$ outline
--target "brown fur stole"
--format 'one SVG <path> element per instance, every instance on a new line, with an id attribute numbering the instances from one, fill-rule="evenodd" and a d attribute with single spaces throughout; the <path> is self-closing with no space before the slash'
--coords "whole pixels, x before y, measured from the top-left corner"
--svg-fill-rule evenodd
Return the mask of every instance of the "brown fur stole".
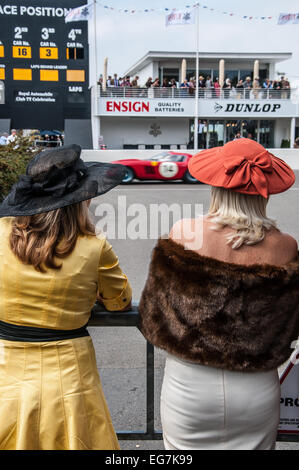
<path id="1" fill-rule="evenodd" d="M 202 256 L 181 246 L 170 239 L 160 239 L 153 252 L 148 278 L 140 302 L 140 329 L 144 336 L 154 345 L 180 358 L 204 365 L 239 371 L 262 371 L 273 370 L 286 361 L 292 352 L 290 348 L 291 342 L 297 338 L 299 333 L 299 257 L 293 262 L 281 267 L 266 265 L 237 265 Z"/>

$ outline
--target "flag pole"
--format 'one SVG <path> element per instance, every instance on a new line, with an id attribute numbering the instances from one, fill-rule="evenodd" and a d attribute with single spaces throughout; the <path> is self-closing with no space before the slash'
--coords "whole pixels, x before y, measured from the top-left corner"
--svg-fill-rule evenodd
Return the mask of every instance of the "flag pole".
<path id="1" fill-rule="evenodd" d="M 194 150 L 197 151 L 198 149 L 198 129 L 199 107 L 199 5 L 197 2 L 196 9 L 197 7 L 196 18 L 196 78 L 196 82 L 195 103 L 195 107 L 194 128 Z"/>
<path id="2" fill-rule="evenodd" d="M 98 56 L 97 37 L 97 23 L 96 19 L 97 13 L 97 0 L 94 0 L 93 5 L 94 5 L 93 9 L 94 23 L 94 42 L 95 60 L 95 85 L 97 85 L 98 75 Z"/>
<path id="3" fill-rule="evenodd" d="M 99 121 L 97 117 L 98 113 L 98 81 L 99 76 L 98 73 L 98 57 L 97 34 L 97 0 L 93 0 L 93 6 L 94 32 L 93 30 L 94 36 L 94 89 L 92 111 L 92 123 L 93 145 L 94 150 L 99 148 L 99 132 L 100 134 L 99 125 Z"/>

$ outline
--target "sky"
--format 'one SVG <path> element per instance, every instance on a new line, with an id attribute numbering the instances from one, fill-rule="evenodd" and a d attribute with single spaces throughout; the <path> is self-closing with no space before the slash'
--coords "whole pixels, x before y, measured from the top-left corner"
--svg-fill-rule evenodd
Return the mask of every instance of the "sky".
<path id="1" fill-rule="evenodd" d="M 277 19 L 280 13 L 299 13 L 299 0 L 252 0 L 248 2 L 237 0 L 205 0 L 203 4 L 220 11 L 210 11 L 200 8 L 200 51 L 207 52 L 293 52 L 293 58 L 278 65 L 278 71 L 284 74 L 292 81 L 299 81 L 299 24 L 281 26 L 277 25 Z M 99 72 L 102 73 L 104 58 L 108 56 L 108 75 L 116 73 L 121 76 L 136 62 L 149 51 L 195 51 L 195 26 L 173 26 L 165 28 L 165 12 L 139 13 L 129 14 L 105 9 L 98 4 L 97 9 L 97 39 L 99 63 Z M 197 1 L 179 0 L 98 0 L 98 2 L 111 7 L 125 9 L 159 8 L 164 7 L 182 9 L 187 5 L 192 5 Z M 268 21 L 260 20 L 244 20 L 239 17 L 224 15 L 223 11 L 240 15 L 255 16 L 274 16 L 273 20 Z"/>

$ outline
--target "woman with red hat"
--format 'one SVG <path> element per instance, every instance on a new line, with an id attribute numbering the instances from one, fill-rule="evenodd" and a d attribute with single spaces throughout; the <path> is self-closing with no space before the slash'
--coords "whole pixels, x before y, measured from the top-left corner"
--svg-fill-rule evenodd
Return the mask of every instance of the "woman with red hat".
<path id="1" fill-rule="evenodd" d="M 141 331 L 151 343 L 167 352 L 166 364 L 161 396 L 161 415 L 165 448 L 184 450 L 199 449 L 274 450 L 280 411 L 280 388 L 277 367 L 284 363 L 292 353 L 290 346 L 299 333 L 299 260 L 296 241 L 290 236 L 281 232 L 274 221 L 265 214 L 269 195 L 284 192 L 295 182 L 294 173 L 285 162 L 271 154 L 256 142 L 243 138 L 220 147 L 202 151 L 190 160 L 189 169 L 192 176 L 213 187 L 209 212 L 202 219 L 182 220 L 173 225 L 169 238 L 160 239 L 154 250 L 148 277 L 140 303 Z"/>

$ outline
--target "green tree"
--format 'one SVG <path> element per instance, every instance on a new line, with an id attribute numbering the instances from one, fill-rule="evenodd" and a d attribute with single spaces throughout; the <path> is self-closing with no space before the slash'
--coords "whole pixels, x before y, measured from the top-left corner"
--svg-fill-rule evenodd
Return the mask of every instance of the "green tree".
<path id="1" fill-rule="evenodd" d="M 10 144 L 0 146 L 0 201 L 8 194 L 12 186 L 18 181 L 19 175 L 24 174 L 27 165 L 34 156 L 42 150 L 35 148 L 33 141 L 28 137 L 24 137 L 21 133 L 17 137 L 16 141 Z"/>

